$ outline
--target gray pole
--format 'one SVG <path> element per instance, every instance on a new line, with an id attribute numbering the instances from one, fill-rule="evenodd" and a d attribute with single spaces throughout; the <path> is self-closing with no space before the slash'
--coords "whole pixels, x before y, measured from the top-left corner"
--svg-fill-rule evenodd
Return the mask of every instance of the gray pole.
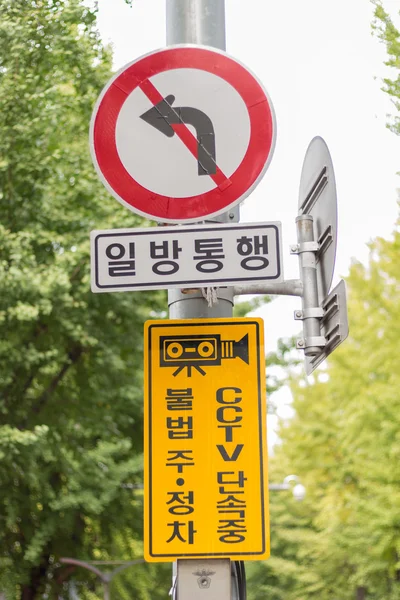
<path id="1" fill-rule="evenodd" d="M 313 215 L 301 215 L 296 218 L 297 236 L 299 247 L 300 277 L 303 284 L 303 294 L 302 298 L 303 314 L 303 323 L 305 354 L 308 356 L 314 356 L 320 352 L 320 348 L 317 343 L 321 339 L 320 326 L 320 319 L 317 317 L 319 308 L 316 267 L 316 249 L 314 245 Z"/>
<path id="2" fill-rule="evenodd" d="M 166 39 L 167 45 L 182 44 L 193 44 L 213 46 L 221 50 L 226 50 L 225 35 L 225 0 L 166 0 Z M 217 290 L 218 303 L 210 307 L 200 291 L 190 294 L 183 294 L 178 290 L 169 290 L 168 300 L 169 306 L 169 315 L 171 319 L 208 318 L 222 318 L 232 316 L 233 304 L 233 288 L 225 288 Z M 238 222 L 238 210 L 233 210 L 213 220 Z"/>
<path id="3" fill-rule="evenodd" d="M 182 44 L 197 44 L 215 47 L 221 50 L 225 50 L 225 0 L 166 0 L 166 39 L 167 45 Z M 210 306 L 199 289 L 193 293 L 184 294 L 179 290 L 169 290 L 168 300 L 169 306 L 169 315 L 171 319 L 212 318 L 224 318 L 232 316 L 233 308 L 233 288 L 217 289 L 218 302 Z M 178 585 L 179 600 L 185 600 L 194 598 L 196 581 L 194 579 L 189 588 Z M 218 221 L 239 221 L 237 209 L 224 214 Z M 213 597 L 213 591 L 211 586 L 209 595 L 204 594 L 209 590 L 202 590 L 204 599 Z M 218 565 L 225 562 L 216 560 L 213 567 L 213 571 L 218 571 Z M 174 567 L 174 590 L 176 589 L 175 580 L 178 570 L 175 562 Z M 190 567 L 190 561 L 179 561 L 180 565 Z M 229 600 L 229 596 L 223 594 L 219 596 L 219 600 Z"/>
<path id="4" fill-rule="evenodd" d="M 93 564 L 73 558 L 64 557 L 60 558 L 60 563 L 69 564 L 84 568 L 94 573 L 100 579 L 103 584 L 103 594 L 104 600 L 110 600 L 110 588 L 111 582 L 115 575 L 128 568 L 137 564 L 144 563 L 144 559 L 138 559 L 131 561 L 125 561 L 121 563 L 120 561 L 97 561 L 97 564 L 101 564 L 110 565 L 115 564 L 120 565 L 112 571 L 107 573 L 101 571 Z"/>
<path id="5" fill-rule="evenodd" d="M 182 44 L 182 43 L 191 44 L 206 45 L 218 48 L 222 50 L 226 50 L 225 31 L 225 0 L 166 0 L 166 25 L 167 45 Z"/>
<path id="6" fill-rule="evenodd" d="M 108 581 L 104 581 L 103 584 L 104 600 L 110 600 L 110 582 Z"/>

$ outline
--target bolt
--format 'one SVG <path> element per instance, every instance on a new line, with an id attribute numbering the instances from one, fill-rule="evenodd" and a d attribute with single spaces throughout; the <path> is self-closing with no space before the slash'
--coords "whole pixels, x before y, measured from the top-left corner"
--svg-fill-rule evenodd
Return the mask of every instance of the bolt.
<path id="1" fill-rule="evenodd" d="M 304 341 L 302 340 L 298 340 L 297 344 L 300 348 L 304 346 Z"/>
<path id="2" fill-rule="evenodd" d="M 294 253 L 296 252 L 298 247 L 296 246 L 298 245 L 294 245 L 292 246 L 291 247 L 291 252 L 295 252 Z"/>
<path id="3" fill-rule="evenodd" d="M 234 215 L 235 217 L 234 213 L 230 212 L 232 213 L 229 213 L 229 217 L 230 219 L 234 219 Z"/>
<path id="4" fill-rule="evenodd" d="M 296 311 L 295 313 L 296 317 L 300 319 L 302 316 L 302 312 L 300 311 Z"/>

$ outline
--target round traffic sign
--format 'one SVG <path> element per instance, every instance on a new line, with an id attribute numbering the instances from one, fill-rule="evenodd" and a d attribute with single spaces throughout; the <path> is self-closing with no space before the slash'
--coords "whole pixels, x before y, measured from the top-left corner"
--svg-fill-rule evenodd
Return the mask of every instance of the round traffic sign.
<path id="1" fill-rule="evenodd" d="M 327 144 L 319 135 L 312 139 L 307 149 L 302 169 L 299 192 L 299 215 L 308 214 L 313 216 L 314 239 L 321 245 L 317 255 L 316 271 L 317 275 L 318 296 L 321 304 L 329 294 L 333 278 L 337 245 L 337 194 L 333 164 Z"/>
<path id="2" fill-rule="evenodd" d="M 222 213 L 245 198 L 259 182 L 266 170 L 272 157 L 275 142 L 276 128 L 273 107 L 267 93 L 253 74 L 236 60 L 217 50 L 203 47 L 186 45 L 169 47 L 144 56 L 123 67 L 105 86 L 94 109 L 90 129 L 90 144 L 93 161 L 101 180 L 113 196 L 132 211 L 161 222 L 191 222 Z"/>

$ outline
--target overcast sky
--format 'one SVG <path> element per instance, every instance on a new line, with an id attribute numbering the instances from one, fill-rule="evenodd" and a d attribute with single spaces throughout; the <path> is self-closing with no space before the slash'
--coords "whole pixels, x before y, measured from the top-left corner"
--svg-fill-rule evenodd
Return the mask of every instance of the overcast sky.
<path id="1" fill-rule="evenodd" d="M 272 99 L 277 119 L 277 138 L 274 156 L 264 179 L 245 202 L 241 211 L 241 221 L 282 221 L 283 232 L 285 279 L 298 277 L 297 258 L 289 256 L 289 245 L 296 242 L 295 219 L 297 212 L 299 179 L 305 152 L 313 136 L 321 135 L 328 144 L 335 169 L 338 197 L 339 224 L 335 283 L 347 273 L 352 258 L 365 262 L 368 256 L 367 243 L 376 236 L 390 237 L 398 214 L 396 187 L 400 187 L 399 176 L 395 174 L 400 168 L 400 138 L 386 129 L 387 114 L 393 110 L 390 101 L 381 90 L 381 78 L 391 73 L 384 67 L 385 47 L 370 33 L 374 7 L 366 0 L 281 0 L 274 2 L 267 0 L 226 0 L 227 52 L 250 68 L 262 82 Z M 135 0 L 131 9 L 121 0 L 99 0 L 99 27 L 104 40 L 113 45 L 115 69 L 143 55 L 165 45 L 165 0 Z M 265 322 L 267 349 L 274 349 L 277 338 L 299 332 L 299 325 L 293 321 L 293 310 L 300 307 L 300 298 L 278 298 L 261 312 Z M 399 22 L 400 0 L 384 0 L 384 5 Z"/>

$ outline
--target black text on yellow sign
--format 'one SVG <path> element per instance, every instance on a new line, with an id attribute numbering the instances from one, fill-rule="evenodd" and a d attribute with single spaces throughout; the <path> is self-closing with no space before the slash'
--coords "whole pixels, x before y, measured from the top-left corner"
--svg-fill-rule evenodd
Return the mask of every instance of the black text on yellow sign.
<path id="1" fill-rule="evenodd" d="M 171 321 L 148 321 L 145 326 L 145 556 L 148 561 L 172 561 L 178 558 L 225 557 L 240 560 L 263 559 L 269 557 L 269 538 L 266 430 L 265 361 L 262 319 L 226 319 Z"/>

